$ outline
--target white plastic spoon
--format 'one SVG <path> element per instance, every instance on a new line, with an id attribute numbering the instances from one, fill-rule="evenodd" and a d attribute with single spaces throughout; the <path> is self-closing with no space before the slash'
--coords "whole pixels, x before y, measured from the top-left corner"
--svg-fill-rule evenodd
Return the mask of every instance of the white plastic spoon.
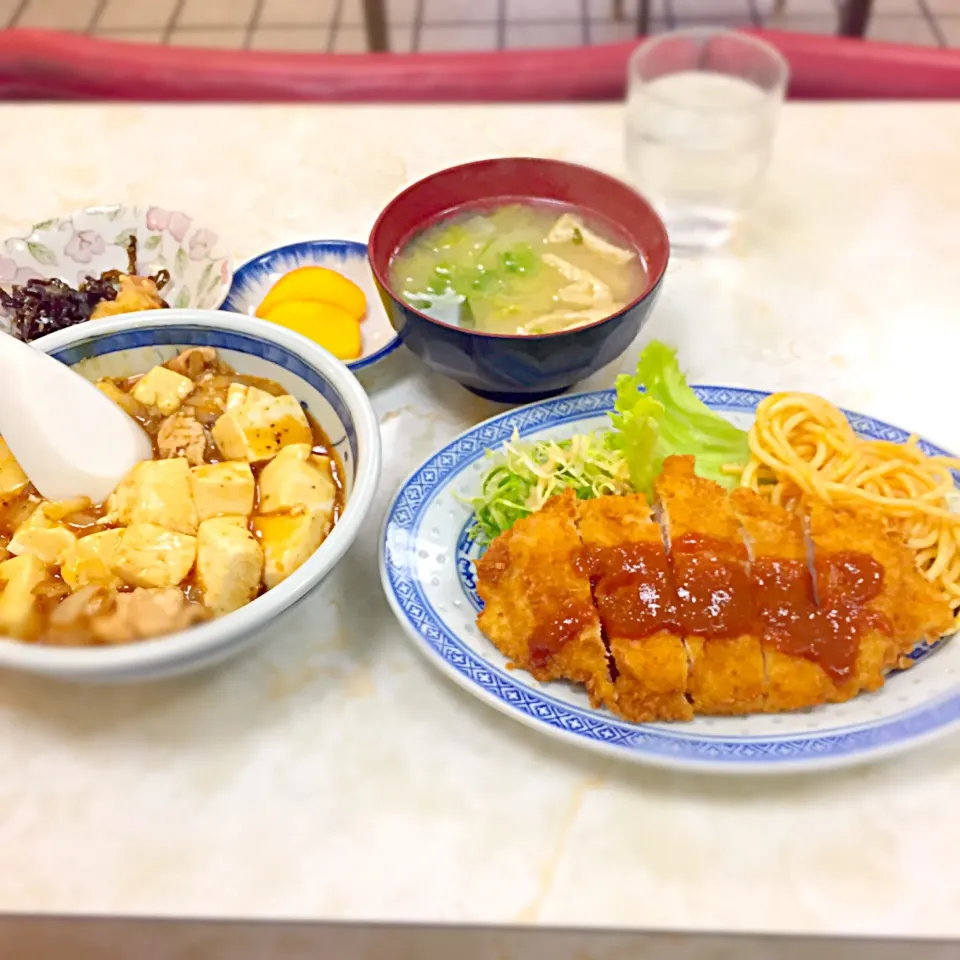
<path id="1" fill-rule="evenodd" d="M 104 501 L 137 462 L 152 458 L 152 447 L 148 435 L 135 421 L 90 382 L 64 364 L 8 335 L 0 335 L 0 434 L 40 495 L 51 501 L 85 497 L 98 504 Z"/>

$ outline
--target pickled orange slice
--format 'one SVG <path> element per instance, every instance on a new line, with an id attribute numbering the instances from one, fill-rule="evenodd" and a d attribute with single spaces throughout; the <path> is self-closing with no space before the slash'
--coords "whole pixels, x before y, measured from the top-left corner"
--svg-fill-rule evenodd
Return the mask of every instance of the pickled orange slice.
<path id="1" fill-rule="evenodd" d="M 341 307 L 331 303 L 308 300 L 279 302 L 263 315 L 263 319 L 302 334 L 326 349 L 342 360 L 354 360 L 361 356 L 362 349 L 360 325 L 358 319 Z"/>
<path id="2" fill-rule="evenodd" d="M 275 283 L 257 309 L 256 316 L 263 318 L 279 304 L 290 302 L 316 301 L 335 305 L 359 322 L 366 314 L 366 297 L 357 284 L 333 270 L 318 266 L 304 266 L 287 273 Z"/>

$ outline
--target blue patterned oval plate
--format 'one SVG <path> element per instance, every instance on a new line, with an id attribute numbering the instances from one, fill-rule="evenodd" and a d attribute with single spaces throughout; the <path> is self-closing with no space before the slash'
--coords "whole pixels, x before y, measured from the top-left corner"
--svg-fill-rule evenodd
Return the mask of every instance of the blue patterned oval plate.
<path id="1" fill-rule="evenodd" d="M 475 589 L 473 562 L 481 552 L 469 536 L 473 514 L 462 498 L 474 496 L 487 466 L 486 450 L 497 450 L 517 429 L 524 438 L 560 438 L 608 427 L 615 392 L 609 390 L 552 399 L 501 414 L 468 431 L 424 462 L 402 485 L 385 518 L 381 547 L 381 574 L 386 595 L 403 628 L 429 659 L 471 693 L 508 715 L 568 743 L 637 762 L 702 772 L 759 773 L 833 768 L 881 758 L 918 745 L 948 731 L 960 722 L 960 643 L 941 642 L 934 647 L 918 646 L 911 655 L 915 666 L 890 678 L 882 690 L 847 702 L 793 713 L 739 717 L 699 717 L 689 723 L 633 724 L 590 706 L 583 688 L 559 682 L 541 684 L 522 670 L 508 670 L 506 659 L 480 633 L 474 622 L 481 605 Z M 743 428 L 750 425 L 756 405 L 768 394 L 732 388 L 700 387 L 695 391 L 707 404 Z M 868 417 L 847 414 L 855 430 L 864 437 L 904 442 L 908 433 Z M 931 455 L 944 452 L 922 440 L 922 447 Z"/>
<path id="2" fill-rule="evenodd" d="M 303 266 L 321 266 L 336 271 L 356 283 L 364 292 L 367 302 L 367 313 L 361 325 L 361 357 L 345 363 L 355 373 L 379 362 L 399 346 L 400 342 L 380 299 L 367 256 L 367 247 L 364 243 L 342 240 L 316 240 L 294 243 L 270 250 L 246 262 L 235 271 L 232 284 L 221 309 L 254 316 L 257 308 L 273 285 L 286 273 Z"/>

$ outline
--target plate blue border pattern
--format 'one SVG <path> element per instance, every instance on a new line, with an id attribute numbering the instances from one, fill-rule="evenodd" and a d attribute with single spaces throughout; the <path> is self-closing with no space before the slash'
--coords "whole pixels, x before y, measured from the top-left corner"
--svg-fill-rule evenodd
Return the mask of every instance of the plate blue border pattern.
<path id="1" fill-rule="evenodd" d="M 479 656 L 447 625 L 428 599 L 411 562 L 411 550 L 394 550 L 390 544 L 415 542 L 422 518 L 433 500 L 454 476 L 519 431 L 521 437 L 544 429 L 595 417 L 613 409 L 614 391 L 606 390 L 551 399 L 503 413 L 465 432 L 422 464 L 404 481 L 386 513 L 381 538 L 381 575 L 387 598 L 403 627 L 436 664 L 473 693 L 517 719 L 579 745 L 636 761 L 705 772 L 765 772 L 835 767 L 891 754 L 933 737 L 960 722 L 960 690 L 952 690 L 892 718 L 810 733 L 751 737 L 691 735 L 680 725 L 632 724 L 602 712 L 579 708 L 534 688 Z M 750 414 L 768 393 L 729 387 L 695 386 L 698 397 L 715 410 Z M 857 433 L 868 438 L 904 442 L 909 432 L 873 418 L 844 411 Z M 921 438 L 920 446 L 929 455 L 944 455 L 946 451 Z M 913 654 L 920 660 L 930 651 L 920 646 Z"/>

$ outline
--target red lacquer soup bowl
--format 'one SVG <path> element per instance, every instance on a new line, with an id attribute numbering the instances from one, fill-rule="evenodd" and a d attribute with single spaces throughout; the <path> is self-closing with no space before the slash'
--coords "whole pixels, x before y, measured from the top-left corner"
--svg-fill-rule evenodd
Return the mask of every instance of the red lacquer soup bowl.
<path id="1" fill-rule="evenodd" d="M 590 168 L 553 160 L 533 158 L 508 158 L 480 161 L 449 168 L 422 179 L 396 196 L 379 215 L 369 238 L 368 251 L 373 273 L 388 315 L 402 342 L 432 369 L 454 379 L 476 393 L 504 402 L 527 402 L 559 393 L 613 361 L 631 344 L 650 314 L 666 270 L 670 250 L 666 229 L 649 203 L 623 182 Z M 547 334 L 529 335 L 490 333 L 446 323 L 433 318 L 405 302 L 391 284 L 390 265 L 395 255 L 423 230 L 463 209 L 490 208 L 509 202 L 553 203 L 580 213 L 588 220 L 608 226 L 611 233 L 637 250 L 646 266 L 646 284 L 639 296 L 613 314 L 590 324 Z"/>

